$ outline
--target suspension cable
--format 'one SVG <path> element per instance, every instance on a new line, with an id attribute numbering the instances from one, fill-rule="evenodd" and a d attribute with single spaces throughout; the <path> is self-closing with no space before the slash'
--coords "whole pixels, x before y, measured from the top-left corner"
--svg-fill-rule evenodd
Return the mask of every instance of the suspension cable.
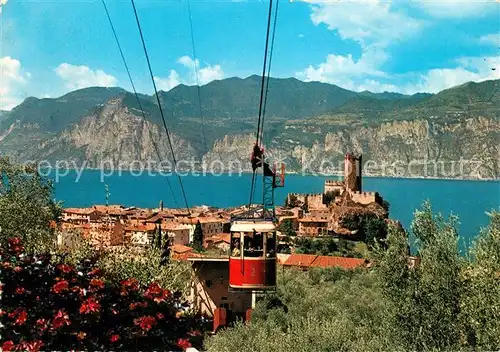
<path id="1" fill-rule="evenodd" d="M 201 123 L 201 127 L 203 139 L 205 153 L 209 152 L 208 151 L 205 130 L 205 126 L 202 109 L 201 92 L 199 77 L 199 70 L 194 37 L 194 33 L 192 19 L 192 14 L 191 9 L 190 0 L 187 0 L 189 19 L 193 56 L 195 72 L 196 79 L 197 93 L 199 112 Z"/>
<path id="2" fill-rule="evenodd" d="M 153 138 L 149 124 L 145 115 L 145 113 L 139 98 L 127 63 L 113 23 L 105 1 L 106 0 L 101 0 L 109 22 L 115 40 L 117 45 L 124 65 L 131 85 L 137 102 L 141 112 L 143 118 L 149 133 L 149 136 L 153 145 L 153 147 L 158 157 L 159 162 L 161 162 L 161 156 L 157 145 Z M 178 207 L 178 204 L 174 193 L 169 179 L 167 176 L 166 180 L 171 194 L 174 201 L 175 206 Z"/>
<path id="3" fill-rule="evenodd" d="M 264 93 L 265 77 L 267 64 L 269 37 L 271 25 L 272 11 L 273 0 L 270 0 L 269 9 L 268 20 L 267 24 L 266 39 L 264 57 L 263 71 L 262 72 L 261 87 L 259 107 L 258 126 L 257 130 L 256 145 L 259 145 L 259 138 L 261 126 L 261 122 L 263 103 Z"/>
<path id="4" fill-rule="evenodd" d="M 272 11 L 273 5 L 273 0 L 270 0 L 268 17 L 266 34 L 266 38 L 264 55 L 263 72 L 262 70 L 261 88 L 259 106 L 258 124 L 257 129 L 256 141 L 256 145 L 260 147 L 259 143 L 261 131 L 261 124 L 262 116 L 264 101 L 264 92 L 266 80 L 266 74 L 268 54 L 269 40 L 270 31 L 271 27 Z M 252 203 L 255 189 L 255 184 L 256 170 L 254 170 L 252 174 L 252 180 L 250 190 L 249 208 Z M 264 160 L 262 160 L 262 166 L 264 169 Z"/>
<path id="5" fill-rule="evenodd" d="M 266 85 L 263 110 L 261 126 L 261 143 L 265 142 L 264 141 L 264 123 L 267 105 L 268 92 L 269 86 L 271 67 L 273 55 L 275 37 L 277 20 L 278 16 L 279 0 L 276 0 L 276 4 L 274 18 L 271 43 L 270 49 L 268 69 L 267 74 L 266 81 Z"/>
<path id="6" fill-rule="evenodd" d="M 147 62 L 152 83 L 154 88 L 155 94 L 159 109 L 160 113 L 166 133 L 169 146 L 172 154 L 172 158 L 174 163 L 174 169 L 176 172 L 179 182 L 184 200 L 187 210 L 190 214 L 190 209 L 187 200 L 184 188 L 181 177 L 177 172 L 177 160 L 176 160 L 170 135 L 166 122 L 163 111 L 160 99 L 158 93 L 152 69 L 144 38 L 134 0 L 131 0 L 131 2 L 134 12 L 135 17 L 141 40 L 144 52 Z"/>

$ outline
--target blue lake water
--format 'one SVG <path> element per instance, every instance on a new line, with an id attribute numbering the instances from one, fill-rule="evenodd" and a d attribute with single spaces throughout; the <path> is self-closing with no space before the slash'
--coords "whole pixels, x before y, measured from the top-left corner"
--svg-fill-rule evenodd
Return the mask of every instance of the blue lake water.
<path id="1" fill-rule="evenodd" d="M 447 216 L 451 213 L 458 215 L 460 219 L 460 233 L 463 247 L 488 223 L 487 211 L 500 208 L 500 181 L 477 181 L 379 178 L 365 177 L 363 181 L 363 189 L 367 191 L 378 191 L 390 204 L 390 217 L 401 221 L 405 228 L 409 228 L 414 212 L 428 198 L 431 202 L 434 210 Z M 104 177 L 99 170 L 86 170 L 77 180 L 77 173 L 73 171 L 55 181 L 56 199 L 62 201 L 64 207 L 82 207 L 105 203 L 105 183 L 109 186 L 110 196 L 109 203 L 148 208 L 155 208 L 162 199 L 165 206 L 174 207 L 184 205 L 177 176 L 146 175 L 135 176 L 129 172 Z M 181 176 L 190 206 L 199 205 L 210 205 L 220 207 L 237 206 L 248 203 L 251 175 L 244 175 L 200 176 Z M 276 189 L 275 203 L 282 205 L 288 192 L 309 193 L 322 192 L 326 177 L 287 175 L 285 187 Z M 261 187 L 258 181 L 255 196 L 258 202 L 261 198 Z M 167 182 L 167 177 L 177 200 L 173 201 Z"/>

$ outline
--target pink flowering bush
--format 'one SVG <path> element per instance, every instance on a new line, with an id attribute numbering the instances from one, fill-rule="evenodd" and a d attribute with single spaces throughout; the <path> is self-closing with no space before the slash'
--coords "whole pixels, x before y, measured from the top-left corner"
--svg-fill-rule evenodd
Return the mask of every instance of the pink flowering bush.
<path id="1" fill-rule="evenodd" d="M 1 301 L 0 320 L 3 326 L 0 345 L 4 351 L 75 350 L 174 350 L 183 350 L 190 346 L 200 347 L 202 343 L 199 320 L 192 318 L 184 319 L 176 307 L 181 307 L 180 294 L 171 292 L 154 283 L 142 288 L 134 278 L 123 280 L 118 285 L 107 281 L 95 264 L 96 260 L 87 259 L 73 266 L 60 262 L 55 264 L 50 255 L 31 255 L 24 253 L 24 249 L 19 239 L 10 239 L 7 248 L 0 251 L 0 277 L 2 297 Z"/>

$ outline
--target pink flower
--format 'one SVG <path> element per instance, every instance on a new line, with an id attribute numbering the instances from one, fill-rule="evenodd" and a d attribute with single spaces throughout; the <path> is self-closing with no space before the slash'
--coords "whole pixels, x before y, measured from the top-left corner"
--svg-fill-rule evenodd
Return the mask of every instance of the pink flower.
<path id="1" fill-rule="evenodd" d="M 178 346 L 184 350 L 192 346 L 188 339 L 183 338 L 179 338 L 177 341 L 177 346 Z"/>
<path id="2" fill-rule="evenodd" d="M 64 273 L 69 273 L 74 269 L 71 266 L 63 263 L 64 264 L 61 264 L 57 265 L 57 269 Z"/>
<path id="3" fill-rule="evenodd" d="M 8 317 L 12 319 L 15 319 L 14 324 L 17 325 L 22 325 L 26 322 L 27 318 L 27 313 L 25 309 L 23 308 L 18 308 L 13 312 L 8 314 Z"/>
<path id="4" fill-rule="evenodd" d="M 87 274 L 90 276 L 100 276 L 102 273 L 100 269 L 98 268 L 96 268 L 94 269 Z"/>
<path id="5" fill-rule="evenodd" d="M 112 336 L 111 334 L 110 341 L 113 343 L 117 342 L 120 338 L 121 337 L 117 334 L 113 334 Z"/>
<path id="6" fill-rule="evenodd" d="M 156 320 L 154 317 L 150 316 L 145 316 L 138 318 L 134 319 L 134 324 L 139 326 L 142 330 L 148 331 L 156 324 Z"/>
<path id="7" fill-rule="evenodd" d="M 170 294 L 169 290 L 163 289 L 156 283 L 151 283 L 145 292 L 144 295 L 146 298 L 154 300 L 157 303 L 163 302 Z"/>
<path id="8" fill-rule="evenodd" d="M 129 279 L 121 281 L 121 287 L 122 287 L 120 295 L 124 296 L 128 295 L 129 292 L 138 291 L 139 287 L 138 281 L 137 280 L 132 278 L 133 279 Z"/>
<path id="9" fill-rule="evenodd" d="M 55 329 L 57 329 L 63 326 L 64 325 L 68 325 L 68 327 L 71 323 L 71 322 L 67 313 L 63 310 L 59 310 L 55 316 L 52 321 L 52 327 Z"/>
<path id="10" fill-rule="evenodd" d="M 101 307 L 99 303 L 95 298 L 96 297 L 89 297 L 88 299 L 83 302 L 79 310 L 81 314 L 88 314 L 94 312 L 99 312 L 99 311 Z"/>
<path id="11" fill-rule="evenodd" d="M 44 346 L 44 344 L 42 341 L 38 340 L 30 342 L 24 342 L 23 345 L 24 349 L 28 351 L 29 352 L 39 352 L 42 346 Z"/>
<path id="12" fill-rule="evenodd" d="M 47 326 L 47 321 L 45 319 L 41 318 L 36 321 L 36 326 L 42 331 L 46 330 Z"/>
<path id="13" fill-rule="evenodd" d="M 13 350 L 14 346 L 14 342 L 10 340 L 5 342 L 2 345 L 2 351 L 6 352 L 11 351 Z"/>
<path id="14" fill-rule="evenodd" d="M 131 310 L 135 310 L 138 307 L 144 307 L 144 308 L 148 306 L 147 302 L 135 302 L 137 303 L 132 303 L 129 305 L 129 309 Z"/>
<path id="15" fill-rule="evenodd" d="M 68 290 L 69 286 L 69 285 L 68 281 L 64 280 L 63 281 L 57 282 L 57 283 L 53 285 L 52 290 L 57 294 L 61 293 L 63 291 Z"/>
<path id="16" fill-rule="evenodd" d="M 91 279 L 90 284 L 90 286 L 95 287 L 99 289 L 103 289 L 105 286 L 104 282 L 102 280 L 98 279 Z"/>

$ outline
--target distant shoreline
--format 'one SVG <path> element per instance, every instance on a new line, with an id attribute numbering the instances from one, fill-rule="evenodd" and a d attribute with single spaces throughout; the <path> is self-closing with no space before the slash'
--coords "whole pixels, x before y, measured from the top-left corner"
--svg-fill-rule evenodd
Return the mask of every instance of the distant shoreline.
<path id="1" fill-rule="evenodd" d="M 480 182 L 484 181 L 489 182 L 500 182 L 500 178 L 494 178 L 490 177 L 484 178 L 462 177 L 447 177 L 425 176 L 408 177 L 404 176 L 378 175 L 374 174 L 363 174 L 363 178 L 379 178 L 394 179 L 417 180 L 438 180 L 461 181 L 473 181 Z M 231 177 L 235 176 L 252 175 L 252 172 L 248 171 L 234 172 L 224 172 L 213 175 L 208 172 L 202 176 L 203 170 L 179 170 L 179 172 L 181 177 L 190 176 L 198 177 L 215 176 L 215 177 L 222 176 L 229 176 Z M 140 171 L 145 172 L 153 172 L 157 174 L 155 176 L 160 175 L 158 169 L 131 169 L 127 168 L 121 169 L 107 169 L 87 167 L 82 169 L 72 168 L 63 169 L 65 168 L 58 169 L 65 171 L 99 171 L 104 172 L 114 170 L 115 173 L 131 173 Z M 295 171 L 286 171 L 285 179 L 286 181 L 286 176 L 318 177 L 329 178 L 327 177 L 342 179 L 344 175 L 339 173 L 326 174 L 302 173 Z M 171 174 L 167 176 L 173 176 L 177 175 L 171 170 L 161 172 Z M 192 173 L 198 173 L 198 175 L 192 175 Z M 107 175 L 104 177 L 109 177 L 113 175 Z"/>

